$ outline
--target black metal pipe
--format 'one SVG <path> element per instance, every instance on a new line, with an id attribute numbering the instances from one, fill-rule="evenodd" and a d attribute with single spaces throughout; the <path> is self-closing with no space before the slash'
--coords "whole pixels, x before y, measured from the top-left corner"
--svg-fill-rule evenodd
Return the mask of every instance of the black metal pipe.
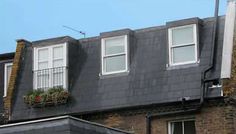
<path id="1" fill-rule="evenodd" d="M 218 20 L 219 4 L 219 0 L 216 0 L 215 3 L 215 14 L 214 12 L 215 22 L 213 32 L 212 43 L 212 47 L 211 58 L 209 66 L 203 71 L 201 76 L 202 76 L 201 80 L 202 80 L 201 92 L 200 93 L 201 97 L 200 100 L 200 104 L 203 105 L 205 96 L 205 86 L 206 82 L 205 81 L 207 72 L 208 72 L 212 69 L 214 68 L 215 56 L 215 55 L 217 40 L 218 30 L 217 32 L 218 24 Z"/>
<path id="2" fill-rule="evenodd" d="M 146 134 L 151 134 L 151 115 L 148 113 L 146 116 Z"/>

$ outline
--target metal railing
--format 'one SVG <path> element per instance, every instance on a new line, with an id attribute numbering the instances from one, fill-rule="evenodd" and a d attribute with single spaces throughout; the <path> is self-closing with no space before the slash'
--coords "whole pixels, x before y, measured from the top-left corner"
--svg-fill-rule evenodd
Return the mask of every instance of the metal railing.
<path id="1" fill-rule="evenodd" d="M 65 67 L 57 67 L 55 68 L 51 68 L 39 70 L 35 70 L 33 73 L 34 77 L 34 89 L 37 89 L 46 90 L 50 88 L 57 87 L 65 87 L 66 81 L 67 68 Z"/>

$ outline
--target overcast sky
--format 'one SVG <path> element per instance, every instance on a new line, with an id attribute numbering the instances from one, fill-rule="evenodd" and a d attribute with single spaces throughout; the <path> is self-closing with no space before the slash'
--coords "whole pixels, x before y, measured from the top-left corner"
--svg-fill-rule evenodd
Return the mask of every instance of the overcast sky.
<path id="1" fill-rule="evenodd" d="M 16 39 L 24 39 L 32 41 L 68 35 L 77 39 L 84 37 L 71 30 L 64 28 L 63 25 L 71 27 L 78 30 L 85 31 L 87 37 L 96 36 L 101 32 L 105 32 L 115 30 L 126 28 L 135 29 L 161 25 L 168 21 L 176 20 L 194 17 L 204 18 L 213 16 L 214 12 L 215 0 L 0 0 L 0 37 L 1 41 L 0 48 L 0 53 L 15 52 Z M 220 15 L 224 15 L 226 10 L 226 0 L 221 0 L 220 5 Z"/>

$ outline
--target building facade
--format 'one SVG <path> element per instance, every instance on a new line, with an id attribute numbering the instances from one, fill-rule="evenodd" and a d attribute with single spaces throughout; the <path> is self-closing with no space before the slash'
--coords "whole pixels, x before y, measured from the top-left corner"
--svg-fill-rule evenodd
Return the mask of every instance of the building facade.
<path id="1" fill-rule="evenodd" d="M 225 16 L 205 18 L 191 18 L 182 20 L 167 22 L 166 25 L 135 30 L 125 29 L 102 33 L 96 37 L 77 39 L 66 36 L 30 42 L 23 39 L 18 40 L 15 53 L 0 55 L 0 65 L 1 85 L 3 123 L 0 127 L 0 133 L 82 133 L 99 133 L 104 134 L 108 133 L 161 134 L 236 134 L 235 82 L 236 32 L 236 23 L 235 19 L 236 1 L 228 1 L 228 8 Z"/>

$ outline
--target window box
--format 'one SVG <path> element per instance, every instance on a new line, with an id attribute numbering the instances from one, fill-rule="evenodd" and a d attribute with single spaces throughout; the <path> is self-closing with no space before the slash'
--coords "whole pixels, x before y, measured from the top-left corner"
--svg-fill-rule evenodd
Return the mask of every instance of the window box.
<path id="1" fill-rule="evenodd" d="M 60 87 L 55 87 L 57 88 L 51 88 L 46 91 L 42 90 L 34 90 L 30 91 L 27 95 L 23 96 L 24 102 L 30 107 L 39 107 L 54 106 L 64 104 L 66 104 L 68 100 L 69 96 L 69 92 L 64 89 Z"/>

